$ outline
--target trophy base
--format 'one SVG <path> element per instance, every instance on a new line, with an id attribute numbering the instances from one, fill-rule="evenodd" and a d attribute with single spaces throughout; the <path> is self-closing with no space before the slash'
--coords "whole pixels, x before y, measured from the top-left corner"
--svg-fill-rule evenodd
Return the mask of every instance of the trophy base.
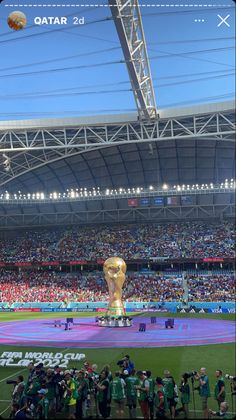
<path id="1" fill-rule="evenodd" d="M 103 317 L 98 317 L 97 320 L 98 326 L 103 327 L 118 328 L 127 327 L 131 327 L 132 325 L 132 318 L 125 316 L 113 317 L 115 316 L 105 316 Z"/>

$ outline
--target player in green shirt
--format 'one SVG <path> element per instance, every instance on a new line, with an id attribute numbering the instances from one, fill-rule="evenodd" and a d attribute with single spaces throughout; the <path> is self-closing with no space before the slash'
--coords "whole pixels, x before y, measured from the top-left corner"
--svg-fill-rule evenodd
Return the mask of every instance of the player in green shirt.
<path id="1" fill-rule="evenodd" d="M 120 377 L 120 373 L 118 370 L 115 374 L 115 378 L 111 381 L 111 397 L 114 402 L 116 406 L 116 418 L 123 418 L 124 414 L 124 410 L 125 392 L 125 387 L 126 385 L 124 379 Z"/>
<path id="2" fill-rule="evenodd" d="M 129 376 L 125 379 L 126 387 L 127 404 L 129 408 L 129 415 L 131 419 L 135 419 L 136 417 L 137 396 L 137 391 L 135 387 L 139 385 L 139 381 L 137 377 L 135 375 L 135 369 L 132 369 L 130 376 Z"/>

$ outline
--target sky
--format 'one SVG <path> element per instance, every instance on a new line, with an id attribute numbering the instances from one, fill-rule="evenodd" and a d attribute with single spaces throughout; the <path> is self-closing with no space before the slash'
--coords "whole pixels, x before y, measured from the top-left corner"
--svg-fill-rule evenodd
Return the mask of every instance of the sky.
<path id="1" fill-rule="evenodd" d="M 110 114 L 136 111 L 135 103 L 123 54 L 109 8 L 106 0 L 60 0 L 43 0 L 36 2 L 28 0 L 3 0 L 0 4 L 0 120 L 62 117 L 70 117 L 100 114 Z M 208 0 L 208 2 L 199 0 L 159 0 L 140 0 L 140 7 L 155 91 L 157 108 L 184 107 L 200 103 L 215 102 L 233 99 L 235 94 L 234 80 L 235 76 L 235 3 L 231 0 Z M 8 15 L 15 10 L 23 11 L 28 19 L 26 28 L 17 32 L 9 28 L 7 22 Z M 34 18 L 67 16 L 68 25 L 35 25 Z M 74 25 L 77 18 L 84 18 L 84 25 Z"/>

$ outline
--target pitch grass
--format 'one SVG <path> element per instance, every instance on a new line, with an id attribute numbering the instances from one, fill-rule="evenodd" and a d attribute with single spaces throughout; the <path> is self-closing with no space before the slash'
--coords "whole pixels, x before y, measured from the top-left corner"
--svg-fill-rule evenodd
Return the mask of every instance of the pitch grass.
<path id="1" fill-rule="evenodd" d="M 212 392 L 214 388 L 215 378 L 214 374 L 216 369 L 222 369 L 224 373 L 229 373 L 235 376 L 235 347 L 234 343 L 222 344 L 200 346 L 157 348 L 144 348 L 132 349 L 128 348 L 110 349 L 64 349 L 64 351 L 80 352 L 85 354 L 86 358 L 89 362 L 98 364 L 98 369 L 101 370 L 104 364 L 109 364 L 113 373 L 117 370 L 117 361 L 121 359 L 125 354 L 129 354 L 134 362 L 136 369 L 147 370 L 151 370 L 154 377 L 159 376 L 163 376 L 163 370 L 168 368 L 171 372 L 179 385 L 181 374 L 186 371 L 197 370 L 201 367 L 206 367 L 209 377 Z M 10 402 L 12 387 L 11 385 L 6 385 L 6 377 L 13 379 L 16 375 L 21 374 L 27 377 L 27 369 L 11 368 L 0 368 L 0 414 L 9 406 Z M 63 318 L 67 315 L 63 313 L 28 313 L 20 312 L 18 313 L 0 313 L 0 322 L 21 320 L 28 319 L 42 319 L 59 317 Z M 234 320 L 235 318 L 234 314 L 190 314 L 180 313 L 176 314 L 164 313 L 156 313 L 155 315 L 159 317 L 168 317 L 173 316 L 187 318 L 200 318 Z M 29 347 L 9 346 L 0 346 L 0 352 L 7 351 L 37 351 L 41 352 L 45 351 L 61 352 L 62 348 L 50 347 Z M 197 414 L 197 418 L 201 418 L 201 407 L 199 397 L 197 391 L 194 392 L 195 397 Z M 90 316 L 94 317 L 96 313 L 73 313 L 73 317 L 77 318 Z M 230 410 L 232 412 L 230 390 L 230 384 L 226 382 L 227 399 L 230 404 Z M 217 408 L 216 403 L 212 397 L 209 402 L 209 406 L 213 410 Z M 83 362 L 71 362 L 70 367 L 80 368 Z M 9 414 L 9 409 L 3 414 L 3 418 L 7 418 Z M 135 314 L 135 316 L 147 316 L 147 313 L 143 314 Z M 190 403 L 190 410 L 193 410 L 193 403 Z"/>

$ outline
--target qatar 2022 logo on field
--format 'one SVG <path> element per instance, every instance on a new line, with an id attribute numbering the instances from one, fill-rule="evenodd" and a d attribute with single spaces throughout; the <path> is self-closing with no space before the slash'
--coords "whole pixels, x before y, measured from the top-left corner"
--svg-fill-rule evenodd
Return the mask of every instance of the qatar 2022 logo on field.
<path id="1" fill-rule="evenodd" d="M 26 16 L 23 12 L 19 11 L 14 11 L 10 13 L 7 20 L 8 24 L 8 26 L 12 29 L 17 31 L 25 28 L 26 24 L 27 24 L 27 20 Z"/>

